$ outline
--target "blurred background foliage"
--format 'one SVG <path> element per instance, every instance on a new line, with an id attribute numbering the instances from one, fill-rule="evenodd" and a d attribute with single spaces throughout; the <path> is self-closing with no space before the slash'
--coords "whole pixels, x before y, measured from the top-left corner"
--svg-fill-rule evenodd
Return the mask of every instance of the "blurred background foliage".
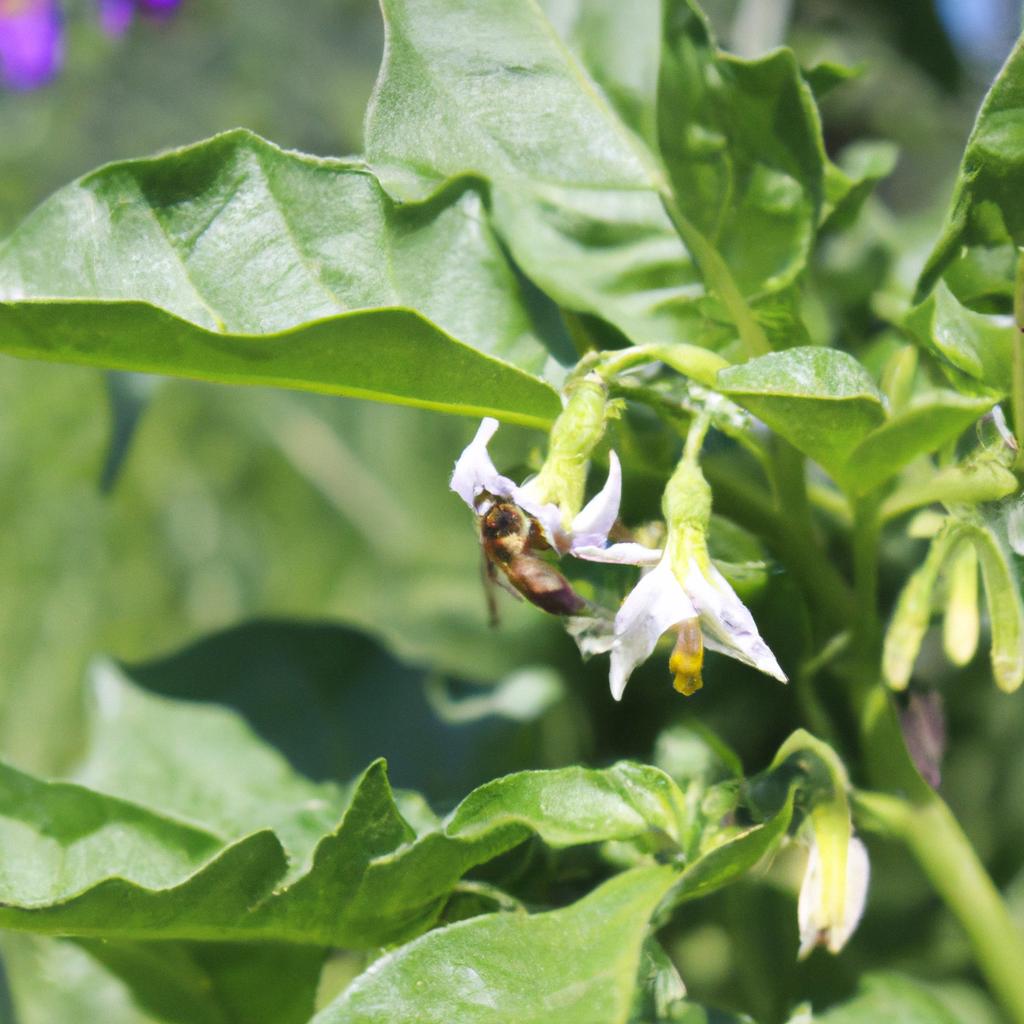
<path id="1" fill-rule="evenodd" d="M 442 811 L 475 785 L 503 771 L 632 756 L 672 763 L 672 726 L 699 718 L 737 748 L 748 770 L 759 770 L 799 719 L 798 688 L 777 688 L 732 662 L 710 661 L 705 690 L 687 702 L 673 695 L 658 664 L 639 673 L 621 706 L 611 705 L 602 664 L 584 665 L 552 621 L 501 596 L 502 631 L 489 630 L 471 519 L 447 489 L 448 468 L 475 425 L 425 412 L 338 399 L 123 376 L 0 359 L 0 755 L 44 774 L 67 771 L 81 749 L 82 683 L 90 658 L 106 653 L 131 665 L 138 681 L 162 693 L 234 704 L 307 775 L 348 778 L 379 753 L 389 757 L 395 785 L 419 788 Z M 383 33 L 373 1 L 186 0 L 173 22 L 137 22 L 121 41 L 101 35 L 87 0 L 69 4 L 68 65 L 55 83 L 35 93 L 0 93 L 0 235 L 54 188 L 101 163 L 182 144 L 240 124 L 286 146 L 329 155 L 359 151 L 361 118 L 379 59 Z M 978 100 L 1020 28 L 1020 9 L 1014 0 L 741 0 L 706 3 L 724 42 L 750 54 L 787 38 L 807 67 L 827 59 L 864 68 L 822 101 L 830 153 L 859 140 L 883 137 L 899 144 L 900 161 L 853 231 L 821 246 L 813 286 L 806 299 L 812 329 L 867 351 L 883 337 L 879 313 L 911 279 L 934 235 Z M 884 966 L 928 978 L 962 1020 L 998 1020 L 976 983 L 964 943 L 901 850 L 877 846 L 868 915 L 845 956 L 796 964 L 795 873 L 782 860 L 769 879 L 694 905 L 666 940 L 694 996 L 773 1021 L 800 998 L 829 1002 L 849 993 L 859 972 Z M 925 644 L 926 673 L 946 698 L 951 743 L 942 788 L 1000 885 L 1011 886 L 1024 924 L 1024 878 L 1014 879 L 1024 838 L 1024 704 L 994 689 L 983 656 L 961 671 L 944 663 L 936 629 Z M 114 978 L 82 981 L 101 969 L 80 950 L 37 938 L 7 944 L 8 972 L 40 982 L 20 1024 L 68 1020 L 53 980 L 90 990 L 97 1020 L 141 1022 Z M 801 625 L 785 575 L 773 574 L 756 610 L 772 647 L 800 646 Z M 505 427 L 494 450 L 497 463 L 512 468 L 541 437 Z M 893 591 L 921 548 L 896 532 L 889 547 Z M 653 477 L 635 480 L 639 504 L 657 501 Z M 642 444 L 643 426 L 627 423 L 619 447 Z"/>

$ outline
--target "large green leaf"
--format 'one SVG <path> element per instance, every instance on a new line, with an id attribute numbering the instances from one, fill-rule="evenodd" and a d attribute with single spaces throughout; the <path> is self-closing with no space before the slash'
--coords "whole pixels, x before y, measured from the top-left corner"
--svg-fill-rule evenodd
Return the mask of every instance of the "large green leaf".
<path id="1" fill-rule="evenodd" d="M 338 999 L 314 1018 L 313 1024 L 396 1024 L 407 1020 L 423 1024 L 523 1024 L 623 1024 L 631 1007 L 642 945 L 651 915 L 675 876 L 671 868 L 648 867 L 625 872 L 566 909 L 528 916 L 517 912 L 488 915 L 440 929 L 378 960 L 365 974 L 356 979 Z"/>
<path id="2" fill-rule="evenodd" d="M 690 0 L 664 0 L 664 46 L 659 85 L 658 120 L 660 145 L 680 208 L 724 258 L 744 295 L 778 291 L 791 283 L 804 266 L 816 233 L 823 196 L 825 156 L 819 119 L 812 94 L 791 51 L 779 50 L 753 61 L 718 52 L 705 18 Z"/>
<path id="3" fill-rule="evenodd" d="M 384 187 L 398 199 L 423 201 L 453 176 L 470 175 L 489 181 L 495 225 L 524 271 L 564 307 L 602 316 L 637 341 L 691 340 L 703 328 L 694 303 L 705 294 L 697 271 L 658 198 L 668 185 L 652 154 L 620 118 L 535 2 L 494 0 L 460 0 L 456 2 L 385 0 L 386 55 L 366 119 L 366 153 Z"/>
<path id="4" fill-rule="evenodd" d="M 488 227 L 480 194 L 465 185 L 455 185 L 417 209 L 396 209 L 364 164 L 286 153 L 247 132 L 234 131 L 157 158 L 109 165 L 60 191 L 27 219 L 0 251 L 0 349 L 18 355 L 243 383 L 265 383 L 392 401 L 470 414 L 488 413 L 540 426 L 558 412 L 556 395 L 534 375 L 553 367 L 552 349 L 540 340 L 527 294 Z"/>
<path id="5" fill-rule="evenodd" d="M 623 121 L 653 148 L 657 146 L 656 101 L 661 48 L 661 0 L 634 0 L 626 5 L 616 0 L 540 0 L 541 5 L 559 36 L 564 40 L 608 98 Z"/>
<path id="6" fill-rule="evenodd" d="M 426 824 L 418 838 L 400 812 L 380 761 L 363 773 L 346 802 L 336 788 L 310 783 L 298 776 L 228 711 L 140 693 L 109 667 L 96 680 L 97 717 L 92 750 L 81 775 L 102 790 L 68 782 L 45 782 L 9 767 L 0 772 L 0 836 L 5 852 L 5 871 L 0 880 L 0 924 L 22 930 L 116 939 L 278 940 L 303 945 L 369 947 L 408 937 L 430 926 L 462 874 L 535 835 L 555 847 L 614 840 L 672 845 L 678 838 L 681 797 L 674 783 L 658 769 L 626 763 L 598 772 L 580 768 L 522 773 L 492 782 L 470 795 L 441 825 Z"/>
<path id="7" fill-rule="evenodd" d="M 1023 37 L 1015 46 L 993 83 L 982 105 L 967 144 L 943 231 L 922 272 L 918 283 L 917 298 L 922 299 L 933 287 L 950 263 L 961 253 L 964 246 L 998 248 L 1007 244 L 1024 245 L 1024 207 L 1019 200 L 1024 188 L 1024 41 Z"/>
<path id="8" fill-rule="evenodd" d="M 882 398 L 865 368 L 847 353 L 827 348 L 805 347 L 767 355 L 719 372 L 717 380 L 720 389 L 756 415 L 775 431 L 838 479 L 844 479 L 848 457 L 868 434 L 884 421 Z"/>

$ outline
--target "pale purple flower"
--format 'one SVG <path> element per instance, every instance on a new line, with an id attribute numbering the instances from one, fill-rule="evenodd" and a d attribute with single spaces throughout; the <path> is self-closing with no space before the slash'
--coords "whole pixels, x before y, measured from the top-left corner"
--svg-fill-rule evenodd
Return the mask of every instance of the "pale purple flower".
<path id="1" fill-rule="evenodd" d="M 570 554 L 590 561 L 632 564 L 654 564 L 661 552 L 636 543 L 608 544 L 608 535 L 617 519 L 621 496 L 621 467 L 614 451 L 609 452 L 609 471 L 607 480 L 601 491 L 574 516 L 568 529 L 564 525 L 563 512 L 556 504 L 539 502 L 528 481 L 521 486 L 498 472 L 489 455 L 487 446 L 499 426 L 497 419 L 487 417 L 481 423 L 476 435 L 457 460 L 449 485 L 475 513 L 481 514 L 490 507 L 488 497 L 509 499 L 538 521 L 547 541 L 559 555 Z"/>
<path id="2" fill-rule="evenodd" d="M 54 77 L 63 62 L 63 29 L 61 13 L 56 0 L 0 0 L 0 86 L 16 90 L 30 90 L 44 85 Z"/>

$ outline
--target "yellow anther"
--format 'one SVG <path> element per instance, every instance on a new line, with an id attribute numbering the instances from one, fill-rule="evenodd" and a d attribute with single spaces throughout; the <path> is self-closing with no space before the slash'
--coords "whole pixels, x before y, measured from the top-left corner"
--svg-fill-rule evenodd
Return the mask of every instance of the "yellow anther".
<path id="1" fill-rule="evenodd" d="M 703 642 L 699 622 L 696 618 L 680 623 L 676 644 L 669 660 L 669 668 L 674 677 L 673 686 L 677 691 L 685 696 L 690 696 L 702 687 Z"/>

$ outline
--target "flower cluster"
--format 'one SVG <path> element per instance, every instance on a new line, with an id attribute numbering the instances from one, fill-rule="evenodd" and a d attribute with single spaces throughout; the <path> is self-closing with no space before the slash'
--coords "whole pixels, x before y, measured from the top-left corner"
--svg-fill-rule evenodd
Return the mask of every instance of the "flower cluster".
<path id="1" fill-rule="evenodd" d="M 584 507 L 583 496 L 590 455 L 602 437 L 610 410 L 604 383 L 595 374 L 576 382 L 551 433 L 548 455 L 539 473 L 520 485 L 498 472 L 486 448 L 498 428 L 497 420 L 486 418 L 456 464 L 449 485 L 482 520 L 496 502 L 510 503 L 533 522 L 539 545 L 561 556 L 644 567 L 645 573 L 614 616 L 580 611 L 586 603 L 577 597 L 558 607 L 585 654 L 610 652 L 610 683 L 613 699 L 620 700 L 633 669 L 651 655 L 663 634 L 674 633 L 676 641 L 669 663 L 676 689 L 687 696 L 700 688 L 704 646 L 738 659 L 784 682 L 787 678 L 758 632 L 754 619 L 709 557 L 706 539 L 711 509 L 711 493 L 696 460 L 708 424 L 696 422 L 682 460 L 667 487 L 663 501 L 667 538 L 663 550 L 628 541 L 612 542 L 621 498 L 621 467 L 614 450 L 608 453 L 609 473 L 604 487 Z M 529 554 L 527 527 L 516 550 L 518 559 Z M 513 578 L 514 586 L 541 607 L 546 607 Z"/>
<path id="2" fill-rule="evenodd" d="M 16 90 L 32 90 L 49 82 L 62 67 L 64 56 L 64 16 L 58 0 L 0 0 L 0 87 Z M 182 0 L 98 0 L 99 24 L 108 35 L 119 36 L 125 32 L 137 12 L 156 17 L 165 17 L 174 13 Z"/>

